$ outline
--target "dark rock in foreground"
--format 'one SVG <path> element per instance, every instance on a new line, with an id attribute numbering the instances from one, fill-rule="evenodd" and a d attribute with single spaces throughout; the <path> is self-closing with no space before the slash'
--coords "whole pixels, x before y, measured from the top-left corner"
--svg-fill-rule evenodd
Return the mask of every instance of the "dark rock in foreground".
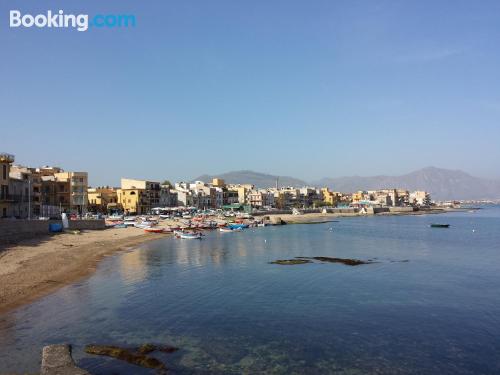
<path id="1" fill-rule="evenodd" d="M 148 354 L 155 351 L 160 351 L 166 353 L 172 353 L 179 350 L 179 348 L 172 346 L 167 345 L 165 346 L 160 346 L 148 343 L 144 344 L 137 349 L 137 353 L 140 354 Z"/>
<path id="2" fill-rule="evenodd" d="M 355 266 L 359 265 L 377 263 L 372 260 L 364 260 L 344 258 L 340 258 L 319 256 L 320 257 L 296 257 L 293 259 L 278 260 L 268 263 L 272 264 L 285 265 L 295 265 L 311 263 L 315 260 L 315 261 L 332 263 L 338 263 L 350 266 Z"/>
<path id="3" fill-rule="evenodd" d="M 322 256 L 318 257 L 298 257 L 301 259 L 313 259 L 322 262 L 336 263 L 340 263 L 345 265 L 354 266 L 375 263 L 372 261 L 367 261 L 356 259 L 343 258 L 329 257 L 325 257 Z"/>
<path id="4" fill-rule="evenodd" d="M 142 367 L 162 370 L 167 368 L 162 362 L 157 359 L 138 352 L 134 352 L 129 349 L 122 348 L 115 346 L 87 345 L 85 348 L 85 353 L 91 354 L 107 356 L 122 360 Z M 143 345 L 139 350 L 142 348 L 143 352 L 149 353 L 157 349 L 152 345 Z M 154 349 L 150 350 L 152 346 Z"/>
<path id="5" fill-rule="evenodd" d="M 281 260 L 277 260 L 272 262 L 268 262 L 271 264 L 286 265 L 296 265 L 300 264 L 313 263 L 311 260 L 307 259 L 300 259 L 296 258 L 295 259 Z"/>

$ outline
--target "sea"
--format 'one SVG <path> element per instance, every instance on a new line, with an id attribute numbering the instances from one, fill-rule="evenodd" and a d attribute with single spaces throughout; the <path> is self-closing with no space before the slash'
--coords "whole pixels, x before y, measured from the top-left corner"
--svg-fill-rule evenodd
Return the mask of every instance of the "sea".
<path id="1" fill-rule="evenodd" d="M 164 363 L 170 374 L 350 374 L 500 374 L 500 207 L 491 205 L 474 210 L 432 215 L 351 217 L 321 224 L 274 226 L 248 229 L 235 233 L 206 232 L 202 240 L 162 238 L 116 254 L 103 260 L 91 276 L 61 289 L 33 303 L 0 316 L 0 373 L 39 373 L 42 346 L 50 344 L 70 343 L 76 364 L 94 375 L 135 374 L 156 374 L 160 372 L 109 357 L 86 354 L 85 346 L 90 344 L 118 346 L 132 350 L 146 343 L 179 348 L 174 353 L 154 352 L 149 354 Z M 369 263 L 354 266 L 312 259 L 310 263 L 289 265 L 271 264 L 277 260 L 287 259 L 323 257 L 364 260 Z M 431 223 L 450 224 L 450 228 L 430 228 Z"/>

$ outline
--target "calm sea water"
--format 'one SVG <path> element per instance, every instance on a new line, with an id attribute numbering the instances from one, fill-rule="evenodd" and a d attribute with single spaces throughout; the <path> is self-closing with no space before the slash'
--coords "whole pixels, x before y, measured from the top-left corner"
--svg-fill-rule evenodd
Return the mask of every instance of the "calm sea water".
<path id="1" fill-rule="evenodd" d="M 151 374 L 155 372 L 113 359 L 87 355 L 82 351 L 86 344 L 93 343 L 135 346 L 148 342 L 176 345 L 181 349 L 173 354 L 158 355 L 175 374 L 211 373 L 338 374 L 500 374 L 500 207 L 488 207 L 475 213 L 470 212 L 424 216 L 343 218 L 337 223 L 258 228 L 231 234 L 209 233 L 203 241 L 162 239 L 105 259 L 93 276 L 79 283 L 68 286 L 35 303 L 0 317 L 0 373 L 38 371 L 42 346 L 51 343 L 72 343 L 77 364 L 95 374 Z M 377 259 L 378 263 L 354 267 L 319 263 L 289 266 L 272 265 L 267 262 L 296 256 L 328 256 L 365 259 Z M 430 229 L 430 222 L 451 223 L 450 229 Z"/>

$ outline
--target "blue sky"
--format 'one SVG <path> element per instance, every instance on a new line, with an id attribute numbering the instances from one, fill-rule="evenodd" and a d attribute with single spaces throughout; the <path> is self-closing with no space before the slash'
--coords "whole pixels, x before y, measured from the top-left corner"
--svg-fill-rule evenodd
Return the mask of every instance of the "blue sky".
<path id="1" fill-rule="evenodd" d="M 500 48 L 500 1 L 282 1 L 270 0 L 248 1 L 227 0 L 195 1 L 22 1 L 2 1 L 0 5 L 0 127 L 0 150 L 14 153 L 18 162 L 29 165 L 58 165 L 68 170 L 87 170 L 92 184 L 118 184 L 120 177 L 178 180 L 240 169 L 247 169 L 314 180 L 323 176 L 401 174 L 430 165 L 467 171 L 475 175 L 500 177 Z M 134 29 L 94 29 L 87 32 L 58 29 L 10 29 L 7 16 L 12 8 L 33 14 L 63 9 L 65 13 L 135 14 L 138 23 Z"/>

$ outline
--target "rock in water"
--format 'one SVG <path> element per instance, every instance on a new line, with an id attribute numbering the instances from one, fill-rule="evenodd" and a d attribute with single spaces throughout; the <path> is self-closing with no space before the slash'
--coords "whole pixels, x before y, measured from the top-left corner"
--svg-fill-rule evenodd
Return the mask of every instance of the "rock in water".
<path id="1" fill-rule="evenodd" d="M 296 259 L 277 260 L 272 262 L 270 262 L 270 264 L 287 265 L 296 265 L 301 264 L 312 263 L 312 261 L 307 259 Z"/>
<path id="2" fill-rule="evenodd" d="M 312 259 L 323 262 L 338 263 L 345 264 L 343 265 L 355 266 L 365 264 L 375 263 L 371 261 L 365 261 L 356 259 L 340 258 L 331 257 L 317 256 L 319 257 L 305 258 L 299 258 L 302 259 Z"/>
<path id="3" fill-rule="evenodd" d="M 146 355 L 139 352 L 135 353 L 128 349 L 112 346 L 90 345 L 85 346 L 85 352 L 89 354 L 100 355 L 107 356 L 126 361 L 126 362 L 137 365 L 147 368 L 156 369 L 166 369 L 165 365 L 157 359 Z M 148 353 L 155 350 L 156 348 L 150 351 L 146 351 L 152 348 L 148 345 L 144 345 L 140 347 Z"/>

